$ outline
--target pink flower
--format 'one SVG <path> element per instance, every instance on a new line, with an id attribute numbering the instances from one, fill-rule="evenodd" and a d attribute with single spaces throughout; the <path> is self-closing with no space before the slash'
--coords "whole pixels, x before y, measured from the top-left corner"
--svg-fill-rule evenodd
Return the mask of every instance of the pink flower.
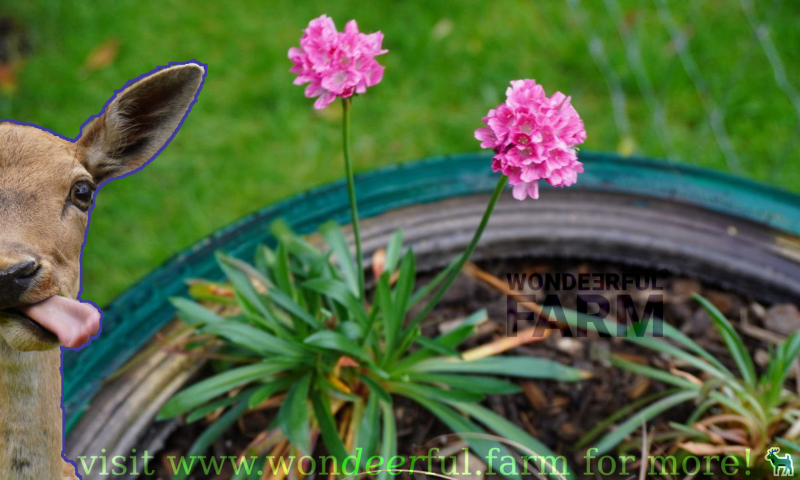
<path id="1" fill-rule="evenodd" d="M 318 97 L 313 106 L 317 109 L 326 108 L 336 97 L 345 98 L 365 93 L 368 87 L 378 84 L 382 79 L 384 68 L 374 58 L 389 51 L 382 48 L 383 34 L 379 32 L 368 34 L 360 33 L 356 21 L 352 20 L 346 24 L 344 32 L 338 32 L 332 19 L 325 14 L 309 23 L 300 40 L 300 48 L 291 48 L 288 53 L 288 57 L 294 64 L 290 71 L 298 75 L 293 84 L 298 85 L 309 84 L 304 91 L 307 98 Z"/>
<path id="2" fill-rule="evenodd" d="M 483 121 L 486 126 L 475 130 L 475 138 L 481 142 L 481 148 L 492 148 L 495 153 L 492 163 L 493 170 L 507 176 L 513 188 L 513 197 L 521 201 L 528 197 L 537 199 L 539 195 L 538 184 L 541 179 L 553 186 L 567 187 L 577 182 L 577 175 L 583 172 L 583 164 L 577 160 L 576 147 L 585 141 L 586 133 L 583 123 L 567 96 L 558 91 L 548 98 L 543 88 L 533 80 L 513 80 L 506 92 L 506 102 L 489 111 Z"/>

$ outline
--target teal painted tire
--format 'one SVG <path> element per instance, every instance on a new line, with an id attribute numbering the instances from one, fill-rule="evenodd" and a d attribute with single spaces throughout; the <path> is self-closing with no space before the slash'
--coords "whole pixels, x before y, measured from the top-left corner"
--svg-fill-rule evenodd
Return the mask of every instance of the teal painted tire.
<path id="1" fill-rule="evenodd" d="M 731 289 L 745 289 L 769 301 L 800 298 L 800 197 L 753 182 L 698 168 L 638 158 L 621 158 L 615 155 L 583 152 L 580 157 L 587 167 L 578 185 L 567 190 L 543 189 L 541 201 L 519 203 L 504 197 L 476 255 L 486 258 L 494 256 L 520 256 L 580 257 L 673 269 Z M 87 350 L 64 353 L 65 424 L 68 433 L 77 423 L 106 378 L 127 362 L 142 346 L 175 317 L 167 298 L 185 295 L 187 278 L 222 279 L 212 254 L 219 249 L 248 260 L 257 245 L 274 241 L 266 227 L 277 218 L 285 218 L 299 233 L 312 233 L 318 225 L 332 218 L 344 224 L 350 219 L 345 184 L 339 182 L 307 192 L 263 209 L 219 231 L 171 259 L 108 305 L 104 310 L 103 333 Z M 372 218 L 364 222 L 366 251 L 381 245 L 395 227 L 402 226 L 411 231 L 410 240 L 421 259 L 419 264 L 430 271 L 444 264 L 469 238 L 498 176 L 489 169 L 489 157 L 483 154 L 465 154 L 437 158 L 385 168 L 357 176 L 356 181 L 361 215 Z"/>

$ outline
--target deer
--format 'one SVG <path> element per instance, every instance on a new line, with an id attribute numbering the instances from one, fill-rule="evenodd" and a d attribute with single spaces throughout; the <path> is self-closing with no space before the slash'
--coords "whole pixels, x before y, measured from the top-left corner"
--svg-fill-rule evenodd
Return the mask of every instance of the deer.
<path id="1" fill-rule="evenodd" d="M 793 462 L 792 457 L 788 454 L 779 457 L 776 453 L 780 452 L 780 448 L 770 448 L 765 458 L 767 460 L 772 464 L 774 476 L 793 476 Z"/>
<path id="2" fill-rule="evenodd" d="M 75 464 L 65 458 L 63 442 L 61 352 L 65 349 L 82 349 L 100 334 L 101 314 L 93 304 L 80 301 L 82 253 L 96 192 L 107 182 L 132 174 L 150 163 L 171 141 L 196 101 L 205 79 L 205 65 L 190 62 L 171 65 L 133 80 L 108 102 L 100 114 L 89 119 L 82 127 L 78 138 L 69 139 L 34 125 L 0 119 L 0 480 L 78 480 Z"/>

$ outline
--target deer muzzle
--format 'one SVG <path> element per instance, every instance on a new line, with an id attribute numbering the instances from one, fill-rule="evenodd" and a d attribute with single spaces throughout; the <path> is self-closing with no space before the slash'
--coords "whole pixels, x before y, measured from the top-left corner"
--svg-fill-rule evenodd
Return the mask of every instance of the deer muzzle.
<path id="1" fill-rule="evenodd" d="M 52 295 L 52 281 L 49 267 L 32 255 L 14 255 L 7 252 L 0 258 L 0 333 L 12 347 L 19 350 L 45 350 L 61 345 L 72 348 L 80 347 L 89 341 L 91 337 L 98 333 L 100 326 L 100 313 L 92 305 L 59 295 Z"/>

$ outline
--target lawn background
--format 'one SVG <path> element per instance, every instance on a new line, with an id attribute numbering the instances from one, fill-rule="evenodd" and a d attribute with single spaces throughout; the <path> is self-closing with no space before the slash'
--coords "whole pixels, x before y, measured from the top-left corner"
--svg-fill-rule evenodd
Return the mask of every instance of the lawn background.
<path id="1" fill-rule="evenodd" d="M 70 137 L 129 79 L 170 62 L 196 59 L 209 64 L 207 81 L 198 102 L 174 141 L 154 163 L 137 175 L 107 185 L 97 199 L 84 257 L 84 299 L 104 304 L 163 261 L 213 231 L 265 205 L 343 176 L 338 104 L 316 113 L 300 87 L 293 86 L 286 54 L 310 19 L 327 12 L 340 26 L 355 17 L 363 31 L 383 30 L 389 54 L 379 58 L 387 67 L 383 82 L 354 103 L 354 156 L 357 172 L 434 155 L 477 150 L 472 134 L 487 110 L 501 101 L 510 79 L 535 78 L 550 91 L 561 90 L 571 96 L 589 131 L 585 148 L 662 157 L 742 174 L 782 188 L 800 192 L 800 101 L 793 89 L 800 88 L 800 3 L 792 0 L 640 1 L 600 0 L 577 2 L 518 0 L 224 1 L 215 0 L 155 1 L 144 0 L 4 2 L 0 14 L 10 14 L 28 29 L 34 47 L 12 85 L 0 93 L 0 117 L 38 124 Z M 774 66 L 767 57 L 772 45 L 789 84 L 789 95 L 776 84 Z M 759 25 L 768 37 L 757 39 Z M 536 208 L 532 201 L 521 208 Z"/>

